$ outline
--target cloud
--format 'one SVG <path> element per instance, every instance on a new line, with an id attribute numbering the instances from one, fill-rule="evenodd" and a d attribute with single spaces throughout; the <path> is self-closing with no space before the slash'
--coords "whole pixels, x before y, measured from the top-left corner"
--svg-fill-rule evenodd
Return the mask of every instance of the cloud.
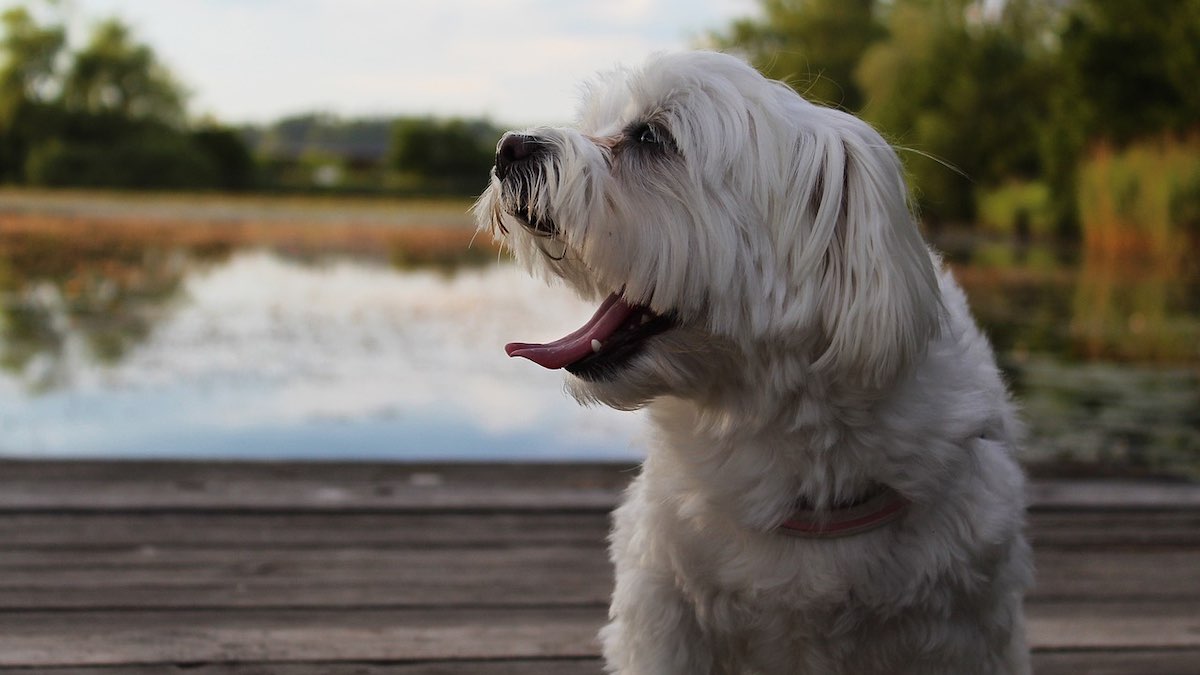
<path id="1" fill-rule="evenodd" d="M 120 16 L 129 21 L 194 92 L 193 108 L 230 121 L 265 121 L 287 114 L 317 109 L 346 114 L 422 114 L 487 115 L 500 122 L 515 124 L 569 121 L 573 114 L 578 81 L 619 62 L 637 62 L 653 51 L 685 48 L 696 34 L 725 25 L 732 17 L 752 13 L 754 0 L 620 0 L 598 3 L 566 3 L 553 0 L 524 0 L 500 3 L 483 0 L 444 0 L 438 3 L 399 3 L 382 0 L 81 0 L 76 4 L 83 17 Z"/>

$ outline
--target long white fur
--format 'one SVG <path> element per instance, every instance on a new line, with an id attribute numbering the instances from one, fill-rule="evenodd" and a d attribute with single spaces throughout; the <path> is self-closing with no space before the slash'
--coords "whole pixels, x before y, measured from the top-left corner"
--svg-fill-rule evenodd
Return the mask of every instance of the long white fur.
<path id="1" fill-rule="evenodd" d="M 1031 581 L 1030 553 L 1023 536 L 1023 476 L 1014 458 L 1022 434 L 989 344 L 971 319 L 963 293 L 922 240 L 909 211 L 900 164 L 890 146 L 869 125 L 843 112 L 814 105 L 729 55 L 699 52 L 654 57 L 640 69 L 612 72 L 590 85 L 577 127 L 527 129 L 550 146 L 528 204 L 562 231 L 552 239 L 527 230 L 513 214 L 521 198 L 495 177 L 476 207 L 479 225 L 501 235 L 523 265 L 594 300 L 624 287 L 627 298 L 679 316 L 681 326 L 650 339 L 643 352 L 611 381 L 567 380 L 574 397 L 626 409 L 648 406 L 657 434 L 640 473 L 614 517 L 611 553 L 617 574 L 609 623 L 601 634 L 608 671 L 625 675 L 1028 673 L 1022 616 L 1022 594 Z M 902 519 L 878 530 L 839 539 L 793 539 L 774 530 L 802 502 L 822 508 L 861 494 L 873 483 L 889 484 L 913 503 Z M 676 150 L 657 160 L 624 150 L 630 125 L 651 120 L 670 131 Z"/>

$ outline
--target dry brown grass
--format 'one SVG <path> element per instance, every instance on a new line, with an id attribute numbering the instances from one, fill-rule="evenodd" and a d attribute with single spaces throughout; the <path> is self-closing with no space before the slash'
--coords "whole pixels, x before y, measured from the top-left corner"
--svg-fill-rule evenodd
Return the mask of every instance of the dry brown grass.
<path id="1" fill-rule="evenodd" d="M 33 239 L 54 241 L 69 249 L 107 247 L 115 245 L 145 248 L 181 248 L 197 250 L 267 247 L 305 253 L 333 253 L 337 252 L 389 254 L 399 249 L 417 258 L 466 251 L 470 247 L 492 254 L 497 251 L 488 236 L 476 237 L 473 230 L 432 226 L 390 227 L 367 223 L 345 223 L 341 224 L 238 220 L 177 222 L 172 220 L 113 218 L 86 216 L 9 213 L 0 216 L 0 251 L 10 251 L 19 241 Z"/>

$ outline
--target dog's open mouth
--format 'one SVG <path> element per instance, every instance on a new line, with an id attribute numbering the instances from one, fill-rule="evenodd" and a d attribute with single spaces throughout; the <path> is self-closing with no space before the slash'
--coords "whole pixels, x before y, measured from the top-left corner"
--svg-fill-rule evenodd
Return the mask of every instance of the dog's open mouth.
<path id="1" fill-rule="evenodd" d="M 548 343 L 508 343 L 505 348 L 507 355 L 524 357 L 548 369 L 564 368 L 576 376 L 590 380 L 601 380 L 613 375 L 641 350 L 646 340 L 673 327 L 677 322 L 672 315 L 657 314 L 645 305 L 631 305 L 618 293 L 610 294 L 586 324 L 568 335 Z"/>

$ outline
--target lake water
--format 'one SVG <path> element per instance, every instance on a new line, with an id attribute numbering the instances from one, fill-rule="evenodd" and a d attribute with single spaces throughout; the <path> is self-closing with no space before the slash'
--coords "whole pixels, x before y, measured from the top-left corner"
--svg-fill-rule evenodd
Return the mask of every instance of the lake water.
<path id="1" fill-rule="evenodd" d="M 552 339 L 581 325 L 593 311 L 563 289 L 547 288 L 489 254 L 470 257 L 466 265 L 372 248 L 231 241 L 218 246 L 173 237 L 159 238 L 108 231 L 100 245 L 33 231 L 0 233 L 0 455 L 18 457 L 270 458 L 428 460 L 631 460 L 643 456 L 645 429 L 641 415 L 578 406 L 562 392 L 561 375 L 503 355 L 505 341 Z M 1200 286 L 1194 273 L 1078 260 L 1048 250 L 974 246 L 950 254 L 979 318 L 991 334 L 1032 430 L 1027 461 L 1054 461 L 1061 471 L 1160 473 L 1200 477 Z"/>
<path id="2" fill-rule="evenodd" d="M 551 458 L 630 458 L 638 455 L 639 418 L 603 409 L 583 410 L 563 396 L 560 376 L 505 357 L 502 347 L 507 340 L 564 334 L 585 321 L 591 311 L 562 290 L 548 290 L 506 264 L 446 274 L 434 270 L 398 271 L 382 263 L 347 259 L 303 262 L 268 251 L 237 251 L 226 260 L 185 270 L 176 290 L 156 305 L 126 309 L 150 323 L 133 335 L 105 334 L 106 326 L 87 326 L 99 316 L 76 316 L 58 288 L 49 284 L 35 286 L 22 301 L 28 312 L 40 312 L 38 331 L 46 340 L 0 376 L 0 446 L 7 455 L 70 456 L 396 459 Z M 105 341 L 124 340 L 115 354 Z"/>

